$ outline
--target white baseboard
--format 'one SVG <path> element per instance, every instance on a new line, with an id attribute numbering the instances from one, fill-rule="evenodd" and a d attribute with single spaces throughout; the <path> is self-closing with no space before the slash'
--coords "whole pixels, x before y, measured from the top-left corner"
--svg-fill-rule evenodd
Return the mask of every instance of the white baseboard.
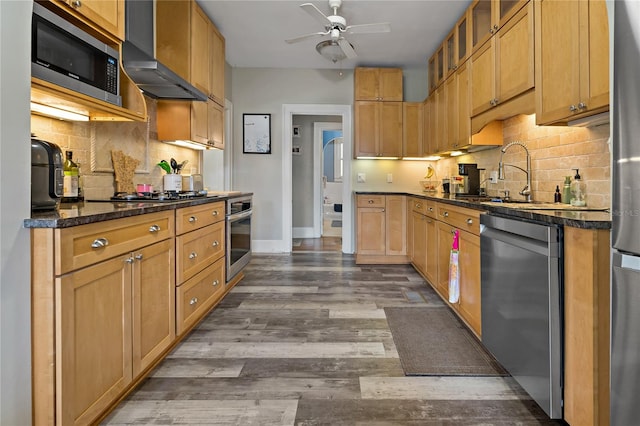
<path id="1" fill-rule="evenodd" d="M 282 240 L 251 240 L 252 247 L 251 248 L 252 252 L 257 253 L 289 253 L 284 248 L 284 244 Z"/>
<path id="2" fill-rule="evenodd" d="M 292 229 L 292 234 L 293 238 L 314 238 L 314 228 L 312 227 L 295 227 L 293 228 Z"/>

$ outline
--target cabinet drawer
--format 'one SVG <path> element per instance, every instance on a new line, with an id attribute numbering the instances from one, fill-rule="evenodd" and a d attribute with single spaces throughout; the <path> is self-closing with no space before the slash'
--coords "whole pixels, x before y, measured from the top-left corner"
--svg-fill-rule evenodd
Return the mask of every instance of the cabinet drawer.
<path id="1" fill-rule="evenodd" d="M 481 211 L 439 203 L 437 205 L 438 219 L 458 229 L 464 230 L 476 235 L 479 235 L 479 218 Z"/>
<path id="2" fill-rule="evenodd" d="M 215 302 L 223 295 L 225 288 L 224 276 L 225 258 L 221 258 L 213 264 L 194 276 L 182 285 L 176 288 L 176 313 L 177 317 L 176 324 L 177 329 L 175 333 L 180 334 L 187 330 L 204 315 Z"/>
<path id="3" fill-rule="evenodd" d="M 411 203 L 410 208 L 411 206 L 412 211 L 423 215 L 426 215 L 426 200 L 417 198 L 411 198 Z"/>
<path id="4" fill-rule="evenodd" d="M 179 285 L 221 257 L 225 255 L 225 222 L 218 222 L 203 228 L 176 237 L 176 255 L 177 261 L 176 284 Z"/>
<path id="5" fill-rule="evenodd" d="M 174 235 L 174 211 L 165 211 L 95 223 L 68 228 L 56 229 L 55 234 L 55 252 L 61 254 L 55 257 L 55 274 L 59 275 L 108 259 L 169 238 Z"/>
<path id="6" fill-rule="evenodd" d="M 197 229 L 207 226 L 225 219 L 225 202 L 216 202 L 203 205 L 193 206 L 176 210 L 176 234 L 178 235 Z"/>
<path id="7" fill-rule="evenodd" d="M 385 195 L 357 195 L 357 207 L 380 207 L 385 208 Z"/>

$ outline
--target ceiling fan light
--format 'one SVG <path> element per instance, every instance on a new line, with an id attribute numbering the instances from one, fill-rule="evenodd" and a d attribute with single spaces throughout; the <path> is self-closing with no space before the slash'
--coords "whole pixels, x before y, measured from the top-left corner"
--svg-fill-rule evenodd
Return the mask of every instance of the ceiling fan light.
<path id="1" fill-rule="evenodd" d="M 342 50 L 337 41 L 331 40 L 326 40 L 321 42 L 316 45 L 316 49 L 320 55 L 329 60 L 335 63 L 346 58 L 346 54 Z"/>

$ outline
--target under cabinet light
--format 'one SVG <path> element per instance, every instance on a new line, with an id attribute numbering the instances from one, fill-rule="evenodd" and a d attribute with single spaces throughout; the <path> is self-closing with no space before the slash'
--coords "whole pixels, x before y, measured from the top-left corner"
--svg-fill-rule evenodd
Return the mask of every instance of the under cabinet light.
<path id="1" fill-rule="evenodd" d="M 465 152 L 461 151 L 452 151 L 451 153 L 450 151 L 450 156 L 454 157 L 456 156 L 460 156 L 465 154 Z"/>
<path id="2" fill-rule="evenodd" d="M 89 116 L 82 114 L 42 104 L 31 102 L 30 104 L 30 108 L 33 113 L 40 114 L 46 116 L 64 120 L 75 121 L 89 121 Z"/>
<path id="3" fill-rule="evenodd" d="M 171 144 L 196 150 L 205 150 L 208 148 L 207 147 L 201 144 L 192 141 L 186 140 L 166 140 L 162 142 Z"/>

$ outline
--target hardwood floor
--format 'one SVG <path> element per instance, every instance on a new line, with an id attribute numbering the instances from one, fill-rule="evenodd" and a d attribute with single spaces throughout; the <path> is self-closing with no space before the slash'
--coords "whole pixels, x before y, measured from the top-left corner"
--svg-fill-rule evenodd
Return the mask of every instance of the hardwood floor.
<path id="1" fill-rule="evenodd" d="M 322 237 L 320 238 L 297 238 L 293 240 L 293 252 L 342 252 L 342 237 Z"/>
<path id="2" fill-rule="evenodd" d="M 442 301 L 410 266 L 356 266 L 352 256 L 338 253 L 297 253 L 293 255 L 255 255 L 245 270 L 245 278 L 203 321 L 103 423 L 111 425 L 152 424 L 261 425 L 523 425 L 560 424 L 549 420 L 543 412 L 510 377 L 453 376 L 405 377 L 382 308 L 390 306 L 444 305 Z"/>

